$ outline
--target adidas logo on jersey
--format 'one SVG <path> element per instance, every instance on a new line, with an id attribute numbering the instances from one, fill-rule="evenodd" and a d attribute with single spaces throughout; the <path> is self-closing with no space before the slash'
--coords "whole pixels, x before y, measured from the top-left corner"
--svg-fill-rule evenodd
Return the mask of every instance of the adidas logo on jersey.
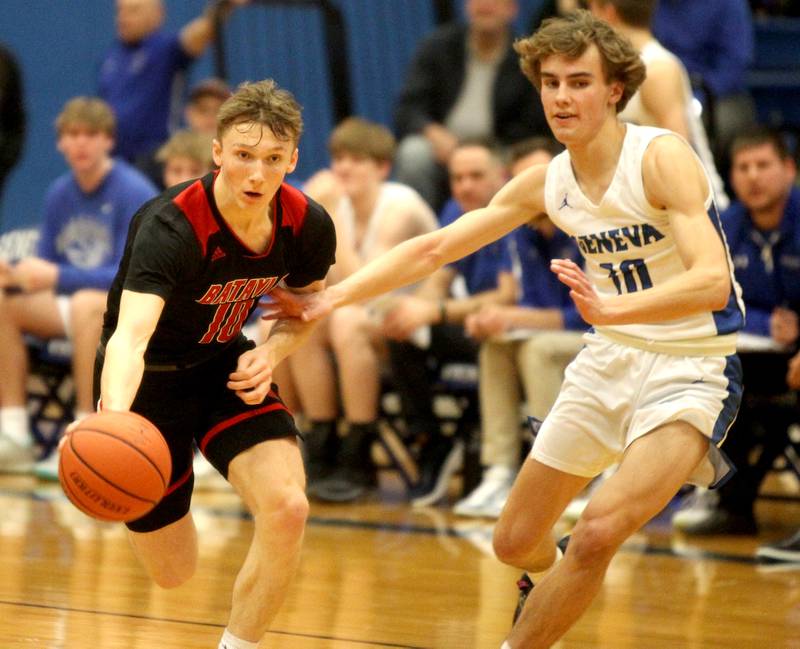
<path id="1" fill-rule="evenodd" d="M 218 246 L 217 246 L 213 253 L 211 257 L 211 262 L 216 261 L 226 256 L 224 251 Z"/>

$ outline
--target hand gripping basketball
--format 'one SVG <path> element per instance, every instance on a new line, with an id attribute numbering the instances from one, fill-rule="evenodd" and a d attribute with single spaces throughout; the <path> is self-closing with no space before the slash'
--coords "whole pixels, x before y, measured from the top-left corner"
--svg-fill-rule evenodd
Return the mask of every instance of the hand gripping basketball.
<path id="1" fill-rule="evenodd" d="M 60 446 L 59 478 L 65 494 L 78 509 L 95 518 L 107 521 L 132 521 L 148 513 L 162 498 L 169 484 L 171 472 L 171 460 L 168 446 L 158 429 L 144 417 L 130 411 L 105 411 L 90 415 L 71 426 Z"/>

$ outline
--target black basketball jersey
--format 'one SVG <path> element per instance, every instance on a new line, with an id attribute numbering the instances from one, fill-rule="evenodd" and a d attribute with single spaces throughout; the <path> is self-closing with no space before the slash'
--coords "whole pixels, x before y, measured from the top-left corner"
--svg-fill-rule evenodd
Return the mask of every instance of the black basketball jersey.
<path id="1" fill-rule="evenodd" d="M 263 253 L 256 253 L 248 248 L 229 227 L 219 212 L 213 197 L 213 184 L 217 173 L 211 173 L 202 178 L 172 187 L 141 207 L 132 219 L 120 268 L 110 289 L 102 339 L 104 345 L 117 326 L 122 289 L 158 295 L 165 300 L 165 306 L 146 351 L 145 362 L 151 365 L 193 365 L 215 356 L 239 336 L 242 327 L 262 297 L 266 295 L 282 280 L 290 287 L 301 287 L 324 278 L 334 260 L 336 242 L 333 221 L 322 207 L 300 191 L 286 184 L 281 185 L 274 200 L 274 224 L 271 241 Z"/>

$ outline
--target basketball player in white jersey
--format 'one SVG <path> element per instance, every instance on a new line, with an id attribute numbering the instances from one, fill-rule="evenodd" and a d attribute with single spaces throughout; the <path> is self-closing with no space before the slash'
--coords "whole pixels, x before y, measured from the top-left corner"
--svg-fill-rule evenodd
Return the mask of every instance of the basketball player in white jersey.
<path id="1" fill-rule="evenodd" d="M 722 179 L 717 171 L 700 114 L 695 108 L 689 75 L 680 59 L 661 45 L 650 31 L 651 19 L 656 7 L 656 0 L 590 0 L 589 7 L 593 14 L 605 21 L 630 40 L 639 53 L 646 67 L 647 77 L 619 116 L 622 120 L 642 125 L 667 128 L 684 137 L 694 148 L 701 160 L 712 183 L 718 209 L 723 212 L 730 204 Z"/>
<path id="2" fill-rule="evenodd" d="M 718 446 L 735 416 L 741 394 L 740 365 L 735 354 L 736 332 L 743 323 L 743 309 L 721 233 L 708 176 L 687 142 L 669 131 L 622 123 L 617 116 L 645 78 L 644 65 L 630 42 L 585 10 L 572 15 L 547 21 L 535 35 L 515 43 L 524 71 L 540 91 L 547 119 L 556 138 L 568 148 L 548 165 L 531 168 L 510 181 L 485 208 L 467 213 L 452 225 L 400 244 L 339 284 L 301 300 L 281 292 L 281 314 L 313 319 L 343 304 L 358 301 L 418 279 L 546 212 L 555 224 L 575 238 L 586 260 L 586 273 L 571 261 L 552 260 L 552 269 L 567 286 L 583 318 L 594 326 L 585 346 L 567 370 L 561 393 L 540 431 L 495 528 L 494 548 L 499 559 L 533 573 L 535 583 L 503 648 L 549 648 L 576 622 L 597 594 L 610 561 L 621 543 L 663 508 L 686 481 L 714 486 L 730 469 Z M 570 500 L 610 463 L 619 461 L 619 470 L 596 491 L 574 529 L 564 559 L 559 561 L 551 529 Z"/>

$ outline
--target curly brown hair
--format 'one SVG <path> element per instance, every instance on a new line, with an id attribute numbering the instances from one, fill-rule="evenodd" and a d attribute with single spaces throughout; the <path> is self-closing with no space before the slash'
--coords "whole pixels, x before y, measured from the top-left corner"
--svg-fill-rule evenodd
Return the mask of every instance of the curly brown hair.
<path id="1" fill-rule="evenodd" d="M 620 81 L 624 88 L 622 96 L 616 106 L 617 113 L 621 112 L 646 78 L 646 68 L 638 53 L 629 40 L 615 31 L 611 26 L 584 10 L 579 10 L 566 16 L 545 20 L 540 28 L 530 37 L 516 40 L 514 47 L 520 57 L 520 65 L 524 73 L 537 89 L 541 90 L 541 62 L 552 55 L 562 55 L 570 59 L 579 58 L 593 43 L 597 48 L 601 57 L 606 82 Z"/>

